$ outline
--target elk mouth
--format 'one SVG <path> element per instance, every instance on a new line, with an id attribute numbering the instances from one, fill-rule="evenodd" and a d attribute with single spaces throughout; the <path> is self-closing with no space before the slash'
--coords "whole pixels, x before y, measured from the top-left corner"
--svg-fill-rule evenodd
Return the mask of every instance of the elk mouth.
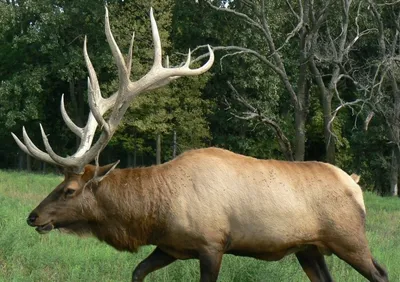
<path id="1" fill-rule="evenodd" d="M 37 226 L 35 230 L 40 234 L 44 234 L 48 233 L 54 229 L 54 226 L 51 222 L 43 225 L 41 225 Z"/>

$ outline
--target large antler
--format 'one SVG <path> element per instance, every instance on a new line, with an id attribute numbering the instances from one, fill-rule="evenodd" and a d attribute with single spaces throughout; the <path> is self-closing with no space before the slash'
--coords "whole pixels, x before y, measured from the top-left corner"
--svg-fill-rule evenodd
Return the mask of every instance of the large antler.
<path id="1" fill-rule="evenodd" d="M 66 112 L 64 105 L 64 97 L 61 98 L 61 111 L 63 119 L 72 132 L 82 139 L 76 153 L 69 157 L 62 157 L 56 154 L 50 145 L 46 135 L 42 126 L 40 125 L 42 136 L 46 151 L 44 152 L 35 146 L 27 134 L 25 128 L 23 128 L 23 143 L 13 132 L 12 135 L 19 146 L 24 152 L 36 158 L 49 163 L 69 168 L 80 173 L 84 166 L 92 161 L 104 148 L 112 137 L 130 104 L 135 97 L 143 92 L 161 87 L 178 78 L 184 76 L 190 76 L 199 75 L 205 72 L 212 66 L 214 59 L 214 55 L 212 50 L 209 46 L 209 59 L 202 67 L 195 69 L 190 69 L 191 55 L 190 49 L 186 62 L 182 67 L 174 68 L 164 68 L 162 65 L 162 51 L 159 33 L 153 14 L 152 7 L 150 10 L 150 16 L 154 47 L 154 62 L 152 67 L 148 73 L 137 81 L 130 81 L 130 76 L 132 60 L 132 53 L 134 38 L 133 33 L 127 60 L 125 61 L 121 52 L 113 37 L 110 27 L 107 8 L 106 7 L 105 18 L 105 33 L 118 69 L 119 85 L 119 90 L 108 98 L 103 98 L 101 94 L 97 76 L 87 52 L 86 36 L 84 42 L 84 56 L 89 73 L 88 84 L 88 99 L 90 112 L 86 126 L 82 128 L 75 125 Z M 93 138 L 98 124 L 100 124 L 102 131 L 100 137 L 92 147 Z M 108 110 L 112 111 L 107 121 L 103 116 Z"/>

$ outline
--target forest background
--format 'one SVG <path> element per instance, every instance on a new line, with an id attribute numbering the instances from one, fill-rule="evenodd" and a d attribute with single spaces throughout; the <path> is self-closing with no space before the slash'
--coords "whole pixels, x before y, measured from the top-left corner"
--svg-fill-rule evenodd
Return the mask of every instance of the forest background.
<path id="1" fill-rule="evenodd" d="M 82 51 L 84 36 L 88 36 L 88 51 L 99 78 L 103 96 L 109 95 L 117 86 L 117 72 L 104 33 L 104 6 L 108 5 L 112 30 L 121 49 L 127 54 L 132 31 L 135 31 L 132 79 L 136 80 L 145 74 L 151 65 L 153 52 L 149 16 L 150 5 L 154 8 L 165 55 L 169 55 L 172 66 L 184 61 L 188 48 L 195 50 L 194 57 L 206 52 L 205 44 L 211 44 L 216 54 L 214 66 L 207 74 L 197 77 L 180 79 L 165 88 L 142 95 L 131 105 L 120 128 L 101 156 L 101 164 L 121 159 L 120 167 L 149 165 L 167 161 L 188 149 L 216 146 L 253 157 L 293 160 L 317 160 L 335 164 L 349 173 L 361 174 L 363 188 L 382 194 L 397 196 L 400 160 L 400 1 L 356 0 L 284 0 L 197 1 L 193 0 L 132 1 L 66 0 L 0 0 L 0 168 L 47 172 L 55 169 L 24 154 L 12 140 L 11 131 L 21 137 L 23 125 L 34 143 L 43 149 L 38 123 L 43 124 L 55 151 L 60 155 L 73 154 L 78 141 L 65 125 L 60 114 L 60 100 L 63 93 L 67 110 L 78 126 L 84 125 L 88 115 L 87 94 L 87 74 Z"/>

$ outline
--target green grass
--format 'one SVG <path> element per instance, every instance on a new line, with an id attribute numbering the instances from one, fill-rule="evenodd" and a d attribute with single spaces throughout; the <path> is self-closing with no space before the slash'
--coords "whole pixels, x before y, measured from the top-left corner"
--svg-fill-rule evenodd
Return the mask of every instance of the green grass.
<path id="1" fill-rule="evenodd" d="M 10 172 L 0 171 L 0 281 L 52 281 L 130 281 L 131 272 L 136 265 L 152 251 L 153 247 L 145 247 L 136 254 L 118 252 L 93 238 L 80 238 L 55 232 L 45 235 L 40 235 L 26 224 L 26 218 L 29 212 L 60 182 L 61 178 L 54 175 L 39 175 L 20 172 Z M 400 200 L 392 198 L 383 198 L 367 193 L 365 197 L 367 208 L 367 234 L 371 249 L 378 262 L 386 267 L 391 281 L 400 281 L 400 211 Z M 218 281 L 235 281 L 239 282 L 252 281 L 308 281 L 293 255 L 289 256 L 278 262 L 266 262 L 252 259 L 225 255 Z M 197 259 L 177 262 L 150 275 L 146 281 L 199 281 L 199 269 Z M 335 281 L 366 281 L 356 271 L 334 256 L 329 256 L 327 262 Z"/>

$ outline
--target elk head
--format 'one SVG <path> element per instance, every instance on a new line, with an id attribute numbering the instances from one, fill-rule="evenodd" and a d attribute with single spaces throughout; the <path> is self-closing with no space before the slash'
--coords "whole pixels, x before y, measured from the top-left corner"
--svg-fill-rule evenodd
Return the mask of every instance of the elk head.
<path id="1" fill-rule="evenodd" d="M 98 185 L 102 179 L 118 165 L 119 161 L 102 167 L 98 167 L 91 165 L 86 165 L 84 169 L 83 173 L 79 174 L 66 170 L 64 181 L 57 186 L 28 216 L 27 223 L 31 226 L 35 227 L 38 232 L 42 234 L 46 233 L 56 228 L 60 228 L 80 234 L 90 233 L 91 229 L 90 224 L 102 219 L 103 215 L 102 210 L 98 205 L 97 196 Z"/>
<path id="2" fill-rule="evenodd" d="M 96 201 L 96 189 L 85 189 L 88 183 L 99 183 L 111 170 L 115 168 L 118 162 L 104 167 L 99 167 L 97 163 L 98 156 L 111 139 L 130 104 L 139 93 L 159 88 L 180 77 L 199 75 L 207 71 L 213 65 L 214 57 L 213 50 L 209 47 L 209 59 L 204 65 L 196 69 L 190 69 L 191 57 L 190 49 L 185 63 L 182 67 L 171 68 L 162 66 L 162 49 L 158 30 L 152 9 L 150 9 L 150 17 L 154 46 L 154 62 L 149 72 L 137 81 L 130 80 L 134 34 L 133 34 L 127 59 L 125 60 L 111 32 L 107 7 L 105 17 L 105 34 L 118 69 L 119 85 L 118 90 L 108 98 L 103 98 L 100 92 L 99 82 L 95 71 L 88 55 L 85 36 L 83 52 L 89 75 L 88 80 L 88 102 L 90 110 L 86 126 L 82 128 L 77 126 L 69 117 L 65 109 L 63 95 L 61 99 L 61 111 L 63 119 L 72 132 L 79 136 L 81 141 L 76 153 L 68 157 L 62 157 L 56 154 L 49 143 L 48 139 L 42 126 L 40 128 L 46 152 L 39 149 L 31 140 L 23 127 L 23 143 L 13 132 L 12 135 L 19 146 L 25 153 L 42 161 L 64 168 L 65 179 L 39 205 L 28 217 L 28 224 L 37 227 L 37 231 L 44 233 L 58 227 L 76 227 L 99 216 L 93 212 Z M 92 144 L 96 129 L 100 123 L 101 134 L 93 146 Z M 96 158 L 96 166 L 87 165 Z M 107 119 L 103 117 L 106 112 L 110 113 Z"/>

